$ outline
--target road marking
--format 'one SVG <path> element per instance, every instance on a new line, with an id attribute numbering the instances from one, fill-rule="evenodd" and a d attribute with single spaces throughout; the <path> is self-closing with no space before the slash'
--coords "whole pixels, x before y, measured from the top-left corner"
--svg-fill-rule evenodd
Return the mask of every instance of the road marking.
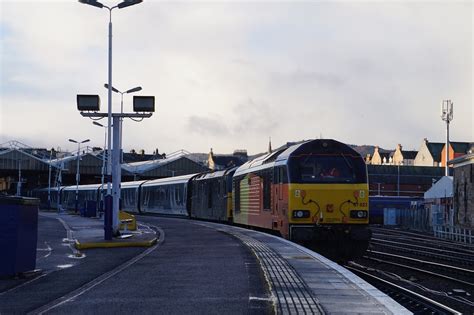
<path id="1" fill-rule="evenodd" d="M 44 248 L 37 248 L 37 251 L 45 251 L 49 252 L 45 255 L 39 258 L 38 257 L 36 261 L 40 260 L 40 259 L 49 257 L 52 253 L 52 249 L 46 241 L 43 243 L 48 247 Z"/>
<path id="2" fill-rule="evenodd" d="M 161 245 L 165 239 L 165 235 L 164 231 L 160 228 L 150 225 L 155 229 L 159 231 L 160 235 L 157 243 L 140 254 L 110 271 L 96 278 L 77 289 L 39 308 L 28 313 L 29 314 L 43 314 L 50 311 L 55 308 L 71 301 L 95 287 L 129 267 L 148 255 Z"/>

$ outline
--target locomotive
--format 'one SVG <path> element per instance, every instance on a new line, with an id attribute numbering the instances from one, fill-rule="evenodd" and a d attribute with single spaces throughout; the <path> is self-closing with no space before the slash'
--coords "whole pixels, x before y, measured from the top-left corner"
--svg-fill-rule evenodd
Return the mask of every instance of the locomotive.
<path id="1" fill-rule="evenodd" d="M 332 139 L 316 139 L 302 142 L 258 157 L 245 163 L 241 166 L 219 171 L 166 178 L 122 183 L 121 190 L 121 209 L 130 212 L 181 216 L 193 219 L 208 220 L 239 225 L 272 233 L 312 248 L 333 259 L 344 260 L 360 255 L 367 249 L 371 234 L 369 227 L 367 167 L 362 157 L 349 146 Z M 87 198 L 99 201 L 104 190 L 100 184 L 80 186 L 79 201 L 84 202 Z M 64 206 L 73 204 L 70 199 L 76 196 L 69 193 L 75 186 L 61 188 L 61 202 Z"/>

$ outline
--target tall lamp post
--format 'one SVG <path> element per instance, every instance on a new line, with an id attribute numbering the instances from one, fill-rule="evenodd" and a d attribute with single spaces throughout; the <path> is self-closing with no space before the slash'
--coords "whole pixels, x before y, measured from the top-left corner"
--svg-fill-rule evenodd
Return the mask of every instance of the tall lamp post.
<path id="1" fill-rule="evenodd" d="M 109 7 L 95 0 L 77 0 L 81 3 L 89 5 L 100 8 L 105 8 L 109 10 L 108 45 L 108 113 L 108 126 L 107 124 L 108 132 L 108 152 L 111 152 L 112 147 L 111 146 L 112 141 L 111 137 L 112 115 L 112 10 L 116 8 L 120 9 L 141 3 L 144 0 L 126 0 L 113 7 Z M 107 162 L 107 195 L 111 197 L 111 184 L 112 166 L 112 162 L 110 157 Z M 114 199 L 113 206 L 114 208 L 113 213 L 116 213 L 115 208 L 118 207 L 118 198 L 120 197 L 114 194 L 113 199 Z M 114 219 L 113 225 L 115 229 L 117 233 L 118 217 Z M 108 234 L 105 238 L 111 238 Z M 118 216 L 118 209 L 117 214 Z"/>
<path id="2" fill-rule="evenodd" d="M 90 141 L 90 139 L 82 140 L 84 141 L 79 142 L 73 139 L 69 139 L 69 141 L 74 143 L 78 144 L 77 154 L 77 158 L 76 177 L 76 185 L 75 204 L 75 211 L 77 214 L 78 208 L 78 189 L 80 178 L 79 168 L 80 154 L 80 144 L 82 144 Z"/>
<path id="3" fill-rule="evenodd" d="M 94 120 L 93 124 L 100 127 L 104 128 L 104 139 L 103 156 L 103 160 L 101 174 L 101 191 L 102 191 L 104 184 L 104 176 L 106 172 L 105 167 L 105 162 L 107 157 L 108 160 L 108 152 L 106 151 L 107 141 L 107 126 L 105 126 L 95 121 Z M 101 200 L 103 203 L 103 195 L 101 192 Z"/>

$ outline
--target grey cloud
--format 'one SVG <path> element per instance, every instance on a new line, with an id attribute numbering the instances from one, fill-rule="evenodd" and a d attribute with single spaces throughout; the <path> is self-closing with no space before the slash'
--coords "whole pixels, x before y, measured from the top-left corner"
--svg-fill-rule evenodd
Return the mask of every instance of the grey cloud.
<path id="1" fill-rule="evenodd" d="M 214 136 L 218 137 L 221 135 L 227 135 L 229 132 L 224 122 L 223 122 L 218 118 L 214 118 L 197 116 L 193 116 L 189 117 L 187 125 L 188 130 L 192 132 L 198 133 L 204 135 Z"/>
<path id="2" fill-rule="evenodd" d="M 315 84 L 327 86 L 332 87 L 336 87 L 341 86 L 344 82 L 343 78 L 334 74 L 329 73 L 325 73 L 306 71 L 299 69 L 291 73 L 287 76 L 290 80 L 297 84 Z"/>
<path id="3" fill-rule="evenodd" d="M 234 134 L 240 134 L 244 133 L 251 134 L 253 133 L 258 134 L 260 133 L 265 134 L 271 134 L 271 131 L 277 127 L 278 117 L 274 108 L 264 102 L 257 102 L 250 98 L 246 101 L 241 103 L 232 109 L 237 120 L 233 128 Z"/>

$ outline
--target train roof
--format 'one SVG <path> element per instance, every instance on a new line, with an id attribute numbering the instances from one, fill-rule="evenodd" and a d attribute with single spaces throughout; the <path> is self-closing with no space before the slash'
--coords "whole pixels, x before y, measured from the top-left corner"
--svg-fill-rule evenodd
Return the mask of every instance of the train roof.
<path id="1" fill-rule="evenodd" d="M 189 174 L 191 175 L 186 175 L 171 177 L 163 178 L 152 180 L 147 181 L 143 183 L 142 187 L 153 186 L 165 185 L 172 184 L 181 184 L 186 183 L 192 178 L 199 174 Z"/>
<path id="2" fill-rule="evenodd" d="M 67 186 L 60 186 L 59 188 L 56 186 L 51 186 L 50 188 L 49 186 L 50 191 L 57 191 L 62 189 L 66 187 Z M 37 191 L 48 191 L 48 186 L 43 188 L 35 189 Z"/>
<path id="3" fill-rule="evenodd" d="M 225 176 L 235 171 L 239 167 L 232 167 L 222 170 L 215 171 L 204 173 L 202 173 L 196 176 L 195 180 L 204 180 L 221 177 Z"/>
<path id="4" fill-rule="evenodd" d="M 101 184 L 90 184 L 86 185 L 79 185 L 77 188 L 77 190 L 96 190 L 100 188 L 101 186 Z M 68 186 L 64 187 L 63 191 L 75 191 L 76 189 L 76 185 L 72 185 L 74 186 Z"/>
<path id="5" fill-rule="evenodd" d="M 139 181 L 121 182 L 121 189 L 126 188 L 131 188 L 138 187 L 142 184 L 146 182 L 148 180 L 139 180 Z"/>
<path id="6" fill-rule="evenodd" d="M 163 159 L 159 159 L 143 161 L 136 162 L 130 163 L 124 163 L 121 167 L 127 171 L 131 172 L 132 173 L 142 173 L 155 168 L 165 165 L 178 160 L 182 158 L 188 158 L 184 155 L 178 155 L 176 156 L 170 157 Z"/>
<path id="7" fill-rule="evenodd" d="M 270 153 L 265 154 L 258 157 L 245 163 L 237 169 L 234 175 L 237 176 L 248 172 L 251 170 L 255 170 L 264 169 L 273 166 L 281 153 L 286 151 L 290 149 L 291 147 L 290 148 L 286 148 Z"/>
<path id="8" fill-rule="evenodd" d="M 318 153 L 318 154 L 332 151 L 347 155 L 361 156 L 356 151 L 347 145 L 338 141 L 331 139 L 316 139 L 299 142 L 288 147 L 284 147 L 277 151 L 260 156 L 247 162 L 238 168 L 234 175 L 236 176 L 250 172 L 263 169 L 277 165 L 285 165 L 290 157 L 291 156 L 307 149 L 311 150 L 311 153 Z"/>

